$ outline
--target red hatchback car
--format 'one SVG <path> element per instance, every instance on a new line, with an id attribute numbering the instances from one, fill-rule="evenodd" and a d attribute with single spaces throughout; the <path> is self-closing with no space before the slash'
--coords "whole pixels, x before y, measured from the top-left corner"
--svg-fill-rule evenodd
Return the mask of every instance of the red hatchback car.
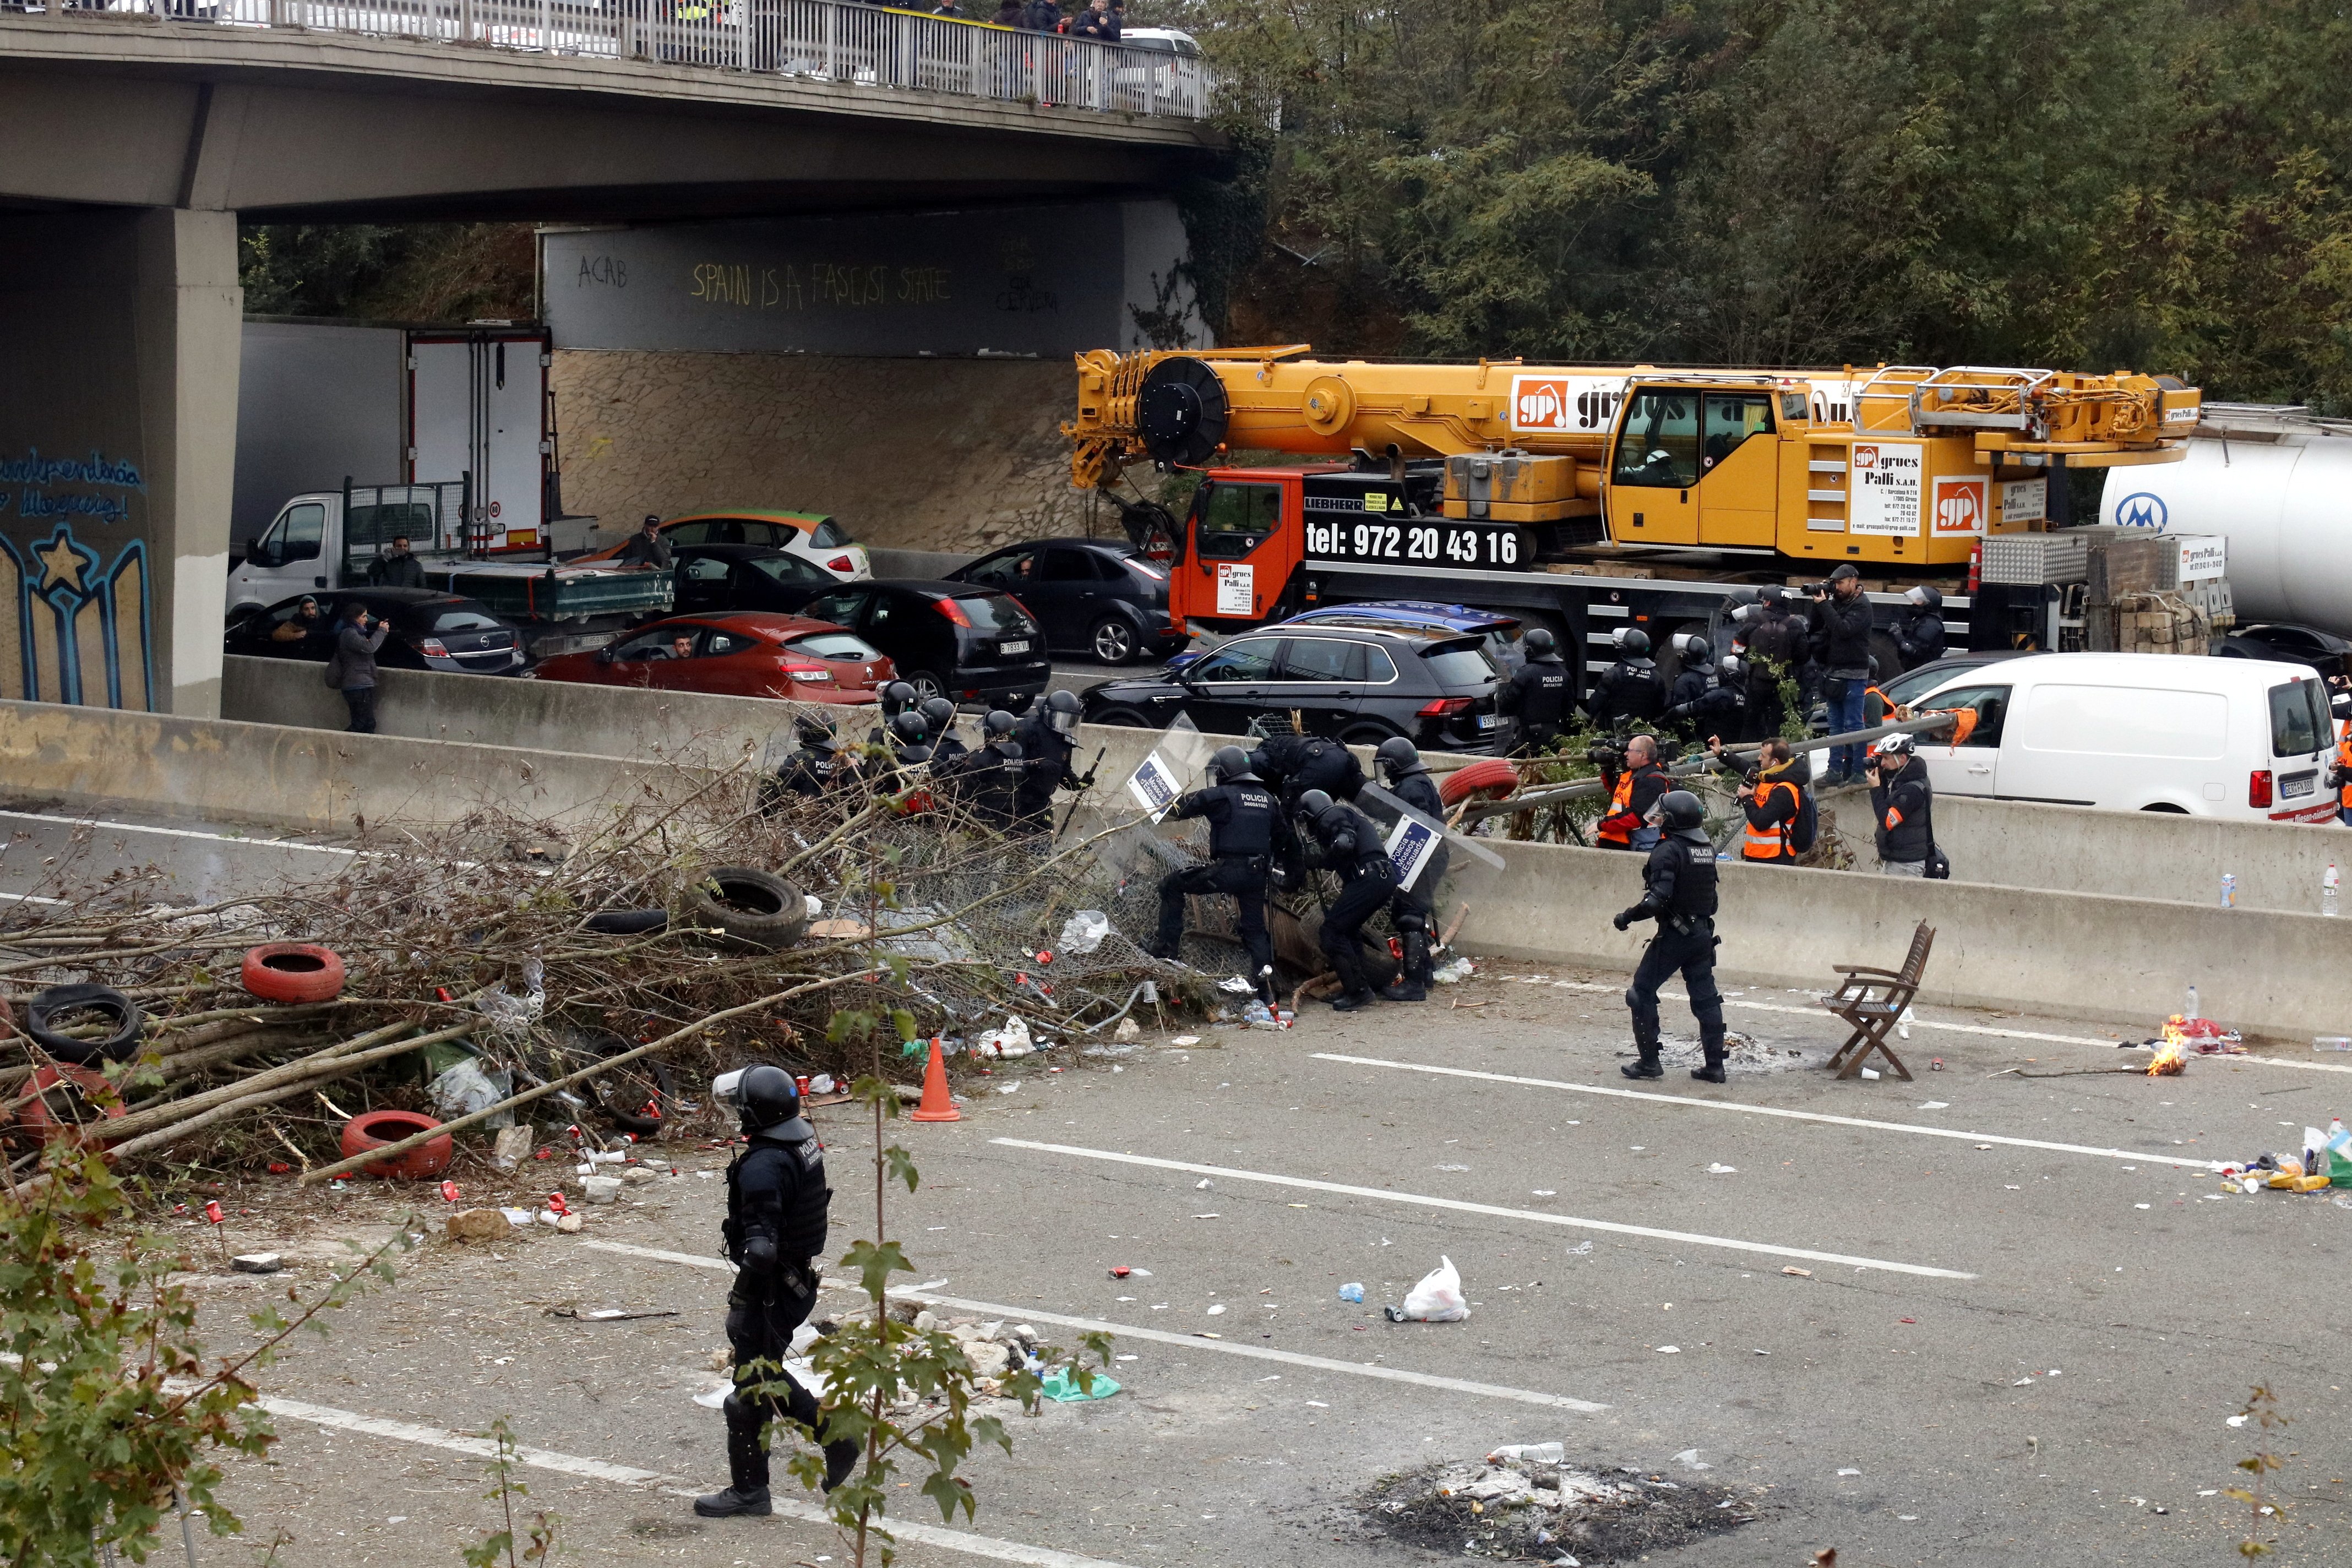
<path id="1" fill-rule="evenodd" d="M 543 659 L 530 674 L 536 679 L 828 703 L 875 703 L 880 687 L 897 678 L 892 662 L 859 637 L 832 623 L 772 613 L 739 612 L 711 616 L 674 617 L 646 626 L 604 648 Z"/>

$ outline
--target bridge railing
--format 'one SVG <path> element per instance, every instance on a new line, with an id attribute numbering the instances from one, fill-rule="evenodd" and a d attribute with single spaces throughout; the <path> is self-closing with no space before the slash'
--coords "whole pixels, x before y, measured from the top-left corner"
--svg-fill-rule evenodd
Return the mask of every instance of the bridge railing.
<path id="1" fill-rule="evenodd" d="M 1202 60 L 1158 49 L 1025 31 L 842 0 L 0 0 L 0 13 L 44 13 L 67 18 L 83 11 L 154 16 L 173 22 L 258 28 L 278 27 L 478 44 L 510 50 L 709 67 L 1137 115 L 1193 119 L 1206 116 L 1213 82 Z"/>

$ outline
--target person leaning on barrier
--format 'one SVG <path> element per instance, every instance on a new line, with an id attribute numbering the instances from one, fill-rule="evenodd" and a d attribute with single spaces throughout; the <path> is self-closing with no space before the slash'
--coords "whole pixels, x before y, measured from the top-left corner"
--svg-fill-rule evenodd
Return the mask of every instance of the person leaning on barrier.
<path id="1" fill-rule="evenodd" d="M 1396 1002 L 1425 1001 L 1433 978 L 1434 892 L 1447 868 L 1450 850 L 1441 838 L 1412 889 L 1400 885 L 1390 900 L 1391 917 L 1403 952 L 1399 978 L 1380 993 L 1384 999 Z M 1416 748 L 1404 737 L 1392 737 L 1381 742 L 1374 760 L 1389 790 L 1413 810 L 1442 824 L 1447 816 L 1442 797 Z"/>
<path id="2" fill-rule="evenodd" d="M 1790 838 L 1803 805 L 1803 793 L 1809 779 L 1809 766 L 1803 758 L 1794 753 L 1788 742 L 1776 737 L 1763 742 L 1757 769 L 1745 780 L 1737 794 L 1746 824 L 1740 858 L 1751 864 L 1790 864 L 1798 858 Z"/>
<path id="3" fill-rule="evenodd" d="M 1105 43 L 1116 43 L 1119 37 L 1119 24 L 1108 8 L 1108 0 L 1091 0 L 1089 6 L 1072 18 L 1068 30 L 1072 36 L 1089 38 Z"/>
<path id="4" fill-rule="evenodd" d="M 820 1140 L 802 1114 L 794 1080 L 779 1067 L 761 1063 L 723 1076 L 713 1083 L 713 1099 L 737 1107 L 746 1143 L 727 1172 L 727 1215 L 721 1229 L 727 1258 L 738 1267 L 726 1320 L 734 1387 L 723 1404 L 730 1483 L 727 1489 L 696 1499 L 695 1513 L 711 1518 L 772 1514 L 769 1452 L 763 1438 L 772 1421 L 788 1418 L 821 1436 L 825 1420 L 816 1399 L 782 1368 L 794 1331 L 807 1320 L 818 1298 L 815 1258 L 824 1250 L 830 1197 Z M 846 1480 L 858 1458 L 858 1445 L 845 1439 L 824 1444 L 825 1491 Z"/>
<path id="5" fill-rule="evenodd" d="M 1880 738 L 1873 751 L 1873 780 L 1870 795 L 1874 819 L 1876 850 L 1882 874 L 1916 878 L 1927 878 L 1933 849 L 1932 821 L 1932 790 L 1924 759 L 1917 756 L 1912 736 L 1905 732 Z"/>
<path id="6" fill-rule="evenodd" d="M 1273 946 L 1265 914 L 1265 897 L 1281 806 L 1273 791 L 1251 771 L 1247 756 L 1236 746 L 1219 748 L 1208 763 L 1209 786 L 1181 796 L 1169 813 L 1169 820 L 1202 819 L 1211 826 L 1211 859 L 1207 864 L 1184 867 L 1170 873 L 1159 884 L 1159 926 L 1148 951 L 1164 961 L 1177 959 L 1182 933 L 1183 900 L 1187 895 L 1227 895 L 1236 900 L 1236 928 L 1250 959 L 1252 981 L 1270 1008 L 1274 1004 Z"/>
<path id="7" fill-rule="evenodd" d="M 1657 843 L 1662 830 L 1650 822 L 1653 807 L 1673 786 L 1659 761 L 1655 737 L 1641 734 L 1632 737 L 1622 754 L 1609 746 L 1594 747 L 1588 757 L 1600 767 L 1601 782 L 1610 797 L 1610 807 L 1595 826 L 1595 847 L 1620 849 L 1645 849 Z"/>
<path id="8" fill-rule="evenodd" d="M 1561 730 L 1575 704 L 1570 673 L 1558 654 L 1555 637 L 1547 627 L 1529 627 L 1520 641 L 1525 658 L 1519 668 L 1496 688 L 1496 712 L 1514 721 L 1511 751 L 1517 755 L 1543 752 Z"/>
<path id="9" fill-rule="evenodd" d="M 1335 801 L 1323 790 L 1308 790 L 1298 798 L 1297 811 L 1320 852 L 1312 860 L 1337 872 L 1343 883 L 1341 892 L 1325 909 L 1318 943 L 1341 982 L 1342 991 L 1329 1002 L 1334 1010 L 1351 1011 L 1375 1004 L 1381 995 L 1372 986 L 1362 952 L 1362 929 L 1366 921 L 1390 901 L 1397 884 L 1397 873 L 1376 826 L 1355 807 Z"/>
<path id="10" fill-rule="evenodd" d="M 1717 910 L 1717 858 L 1703 830 L 1704 807 L 1695 794 L 1675 789 L 1660 804 L 1666 831 L 1646 860 L 1643 900 L 1613 917 L 1614 929 L 1623 932 L 1635 921 L 1655 919 L 1659 926 L 1644 951 L 1625 994 L 1638 1060 L 1620 1066 L 1624 1077 L 1640 1079 L 1661 1079 L 1658 987 L 1677 972 L 1684 979 L 1689 1006 L 1700 1027 L 1706 1064 L 1691 1070 L 1693 1078 L 1716 1084 L 1725 1082 L 1725 1022 L 1714 973 L 1716 938 L 1712 921 Z"/>

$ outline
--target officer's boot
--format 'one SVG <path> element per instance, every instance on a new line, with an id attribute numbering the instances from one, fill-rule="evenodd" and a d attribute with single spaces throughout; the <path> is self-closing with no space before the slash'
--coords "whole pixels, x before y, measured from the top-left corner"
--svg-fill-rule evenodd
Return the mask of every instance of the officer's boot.
<path id="1" fill-rule="evenodd" d="M 1341 992 L 1330 999 L 1329 1005 L 1335 1011 L 1349 1012 L 1376 1005 L 1380 994 L 1370 984 L 1360 954 L 1335 952 L 1329 955 L 1341 984 Z"/>
<path id="2" fill-rule="evenodd" d="M 1420 1002 L 1426 999 L 1430 971 L 1429 942 L 1426 932 L 1416 930 L 1407 930 L 1400 934 L 1403 952 L 1399 978 L 1380 993 L 1385 999 L 1397 1002 Z"/>
<path id="3" fill-rule="evenodd" d="M 1654 1030 L 1645 1031 L 1637 1024 L 1633 1037 L 1639 1058 L 1634 1062 L 1621 1064 L 1621 1073 L 1629 1079 L 1654 1079 L 1664 1078 L 1664 1069 L 1660 1061 L 1660 1040 Z"/>
<path id="4" fill-rule="evenodd" d="M 702 1517 L 719 1518 L 741 1515 L 766 1516 L 772 1512 L 769 1484 L 769 1458 L 760 1442 L 767 1405 L 764 1400 L 745 1401 L 740 1394 L 730 1394 L 723 1404 L 731 1484 L 727 1490 L 697 1498 L 693 1511 Z"/>
<path id="5" fill-rule="evenodd" d="M 1722 1085 L 1727 1080 L 1725 1067 L 1726 1049 L 1724 1030 L 1721 1026 L 1702 1028 L 1702 1040 L 1705 1056 L 1704 1065 L 1691 1069 L 1692 1079 Z"/>
<path id="6" fill-rule="evenodd" d="M 823 1489 L 828 1494 L 845 1483 L 854 1469 L 860 1455 L 859 1446 L 847 1438 L 824 1442 L 825 1473 Z M 786 1410 L 790 1416 L 821 1436 L 827 1428 L 819 1405 L 813 1394 L 796 1384 Z"/>

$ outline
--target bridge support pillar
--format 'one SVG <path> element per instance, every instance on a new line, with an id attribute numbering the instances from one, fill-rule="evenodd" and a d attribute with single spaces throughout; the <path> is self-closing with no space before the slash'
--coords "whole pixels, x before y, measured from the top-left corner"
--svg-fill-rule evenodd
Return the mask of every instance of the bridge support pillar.
<path id="1" fill-rule="evenodd" d="M 0 216 L 0 697 L 217 716 L 235 446 L 242 304 L 235 213 L 163 208 Z"/>

